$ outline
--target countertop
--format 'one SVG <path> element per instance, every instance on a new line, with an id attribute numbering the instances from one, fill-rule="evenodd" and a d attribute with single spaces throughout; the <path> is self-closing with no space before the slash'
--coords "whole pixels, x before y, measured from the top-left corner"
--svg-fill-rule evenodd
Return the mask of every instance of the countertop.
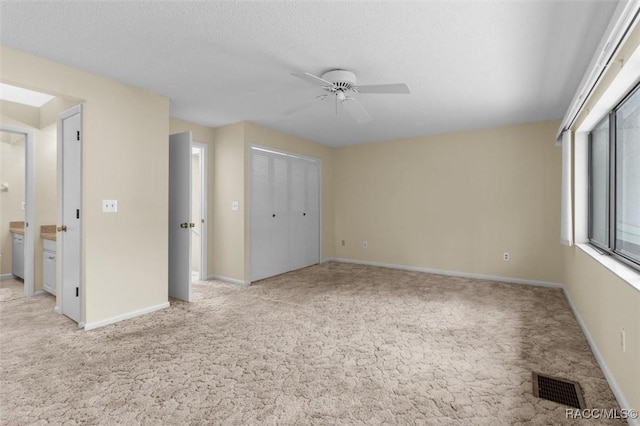
<path id="1" fill-rule="evenodd" d="M 55 241 L 56 239 L 56 225 L 43 225 L 42 227 L 41 225 L 40 236 L 41 238 Z"/>
<path id="2" fill-rule="evenodd" d="M 45 239 L 56 241 L 56 225 L 43 225 L 40 229 L 40 238 Z M 10 222 L 10 232 L 13 233 L 24 235 L 24 221 L 17 221 L 15 222 Z"/>
<path id="3" fill-rule="evenodd" d="M 10 231 L 11 233 L 15 233 L 19 234 L 24 235 L 24 221 L 17 221 L 15 222 L 11 222 L 9 223 Z"/>

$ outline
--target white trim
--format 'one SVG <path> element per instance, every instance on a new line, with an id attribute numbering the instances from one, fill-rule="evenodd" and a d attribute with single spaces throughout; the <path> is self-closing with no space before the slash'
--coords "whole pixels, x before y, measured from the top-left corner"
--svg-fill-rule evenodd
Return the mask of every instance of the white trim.
<path id="1" fill-rule="evenodd" d="M 630 32 L 637 22 L 636 18 L 640 9 L 640 2 L 637 0 L 632 0 L 619 3 L 608 26 L 582 79 L 557 132 L 556 139 L 559 139 L 562 132 L 572 126 L 576 118 L 583 108 L 595 88 L 600 82 L 602 77 L 621 47 L 627 39 Z"/>
<path id="2" fill-rule="evenodd" d="M 240 285 L 244 286 L 248 286 L 252 283 L 250 281 L 246 281 L 227 277 L 218 275 L 210 275 L 205 279 L 209 281 L 214 280 L 226 282 L 232 284 Z"/>
<path id="3" fill-rule="evenodd" d="M 574 241 L 573 238 L 573 230 L 572 191 L 572 137 L 573 135 L 571 130 L 563 131 L 562 138 L 562 160 L 561 215 L 561 243 L 566 246 L 572 246 Z"/>
<path id="4" fill-rule="evenodd" d="M 53 309 L 55 313 L 60 314 L 61 314 L 61 311 L 59 306 L 55 306 L 54 309 Z"/>
<path id="5" fill-rule="evenodd" d="M 101 327 L 125 320 L 129 319 L 150 313 L 163 309 L 167 308 L 170 306 L 169 302 L 165 302 L 160 304 L 137 310 L 98 321 L 84 324 L 84 331 L 89 330 Z M 80 322 L 79 325 L 83 325 Z"/>
<path id="6" fill-rule="evenodd" d="M 627 266 L 609 255 L 600 253 L 589 244 L 576 244 L 579 248 L 621 279 L 640 292 L 640 273 Z"/>
<path id="7" fill-rule="evenodd" d="M 588 168 L 588 132 L 576 132 L 574 136 L 574 243 L 577 244 L 588 242 L 588 187 L 589 183 Z"/>
<path id="8" fill-rule="evenodd" d="M 0 275 L 0 281 L 8 280 L 10 279 L 14 279 L 14 278 L 13 274 L 9 273 L 10 274 L 4 274 Z"/>
<path id="9" fill-rule="evenodd" d="M 593 354 L 616 398 L 622 410 L 623 409 L 629 410 L 633 408 L 637 409 L 637 407 L 630 407 L 627 401 L 619 387 L 613 375 L 609 369 L 596 344 L 590 334 L 586 325 L 582 319 L 566 288 L 563 288 L 563 292 L 580 327 L 591 349 Z M 640 421 L 637 419 L 628 418 L 627 423 L 631 426 L 640 426 Z M 579 248 L 581 245 L 577 244 Z"/>
<path id="10" fill-rule="evenodd" d="M 332 257 L 323 259 L 322 263 L 331 261 L 389 268 L 417 272 L 422 272 L 440 275 L 469 278 L 502 282 L 514 284 L 530 285 L 537 286 L 555 288 L 563 288 L 562 284 L 553 282 L 532 280 L 516 278 L 496 276 L 437 269 L 394 264 L 359 260 L 343 258 L 336 258 Z"/>
<path id="11" fill-rule="evenodd" d="M 577 130 L 578 132 L 583 131 L 589 132 L 613 109 L 625 98 L 630 90 L 637 84 L 640 79 L 640 45 L 624 63 L 619 72 L 596 103 L 591 108 Z"/>

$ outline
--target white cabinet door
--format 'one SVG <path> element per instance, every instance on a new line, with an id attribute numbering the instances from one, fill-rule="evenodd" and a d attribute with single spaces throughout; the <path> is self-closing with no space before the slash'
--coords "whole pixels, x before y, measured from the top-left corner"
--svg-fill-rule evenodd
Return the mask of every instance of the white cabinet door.
<path id="1" fill-rule="evenodd" d="M 54 295 L 56 294 L 56 253 L 44 250 L 43 253 L 43 289 L 48 292 Z"/>
<path id="2" fill-rule="evenodd" d="M 12 274 L 20 278 L 24 279 L 24 256 L 25 252 L 24 243 L 24 236 L 20 234 L 14 233 L 12 235 Z"/>

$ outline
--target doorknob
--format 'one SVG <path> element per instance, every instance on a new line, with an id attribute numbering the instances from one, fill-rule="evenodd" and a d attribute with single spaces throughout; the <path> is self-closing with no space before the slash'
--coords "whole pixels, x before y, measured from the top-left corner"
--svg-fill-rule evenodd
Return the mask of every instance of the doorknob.
<path id="1" fill-rule="evenodd" d="M 194 228 L 195 227 L 195 223 L 190 223 L 189 226 L 190 228 Z"/>
<path id="2" fill-rule="evenodd" d="M 189 228 L 189 223 L 181 223 L 180 226 L 182 228 Z"/>
<path id="3" fill-rule="evenodd" d="M 58 226 L 57 228 L 57 232 L 67 232 L 67 226 L 65 225 L 61 226 Z"/>

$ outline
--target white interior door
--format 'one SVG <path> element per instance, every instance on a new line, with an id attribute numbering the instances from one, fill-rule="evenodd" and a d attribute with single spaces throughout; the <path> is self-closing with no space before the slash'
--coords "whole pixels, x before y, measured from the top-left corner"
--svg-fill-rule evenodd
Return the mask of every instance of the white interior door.
<path id="1" fill-rule="evenodd" d="M 192 172 L 192 137 L 191 132 L 170 135 L 169 143 L 169 286 L 169 296 L 182 300 L 190 301 L 191 291 L 191 228 L 195 226 L 191 219 L 192 202 L 191 198 Z"/>
<path id="2" fill-rule="evenodd" d="M 59 220 L 61 224 L 59 228 L 57 249 L 60 269 L 59 277 L 61 298 L 60 303 L 61 312 L 78 323 L 81 319 L 80 299 L 81 279 L 81 172 L 82 156 L 81 105 L 61 114 L 59 120 L 59 149 L 60 153 L 59 160 L 59 191 L 61 198 L 59 205 Z"/>

